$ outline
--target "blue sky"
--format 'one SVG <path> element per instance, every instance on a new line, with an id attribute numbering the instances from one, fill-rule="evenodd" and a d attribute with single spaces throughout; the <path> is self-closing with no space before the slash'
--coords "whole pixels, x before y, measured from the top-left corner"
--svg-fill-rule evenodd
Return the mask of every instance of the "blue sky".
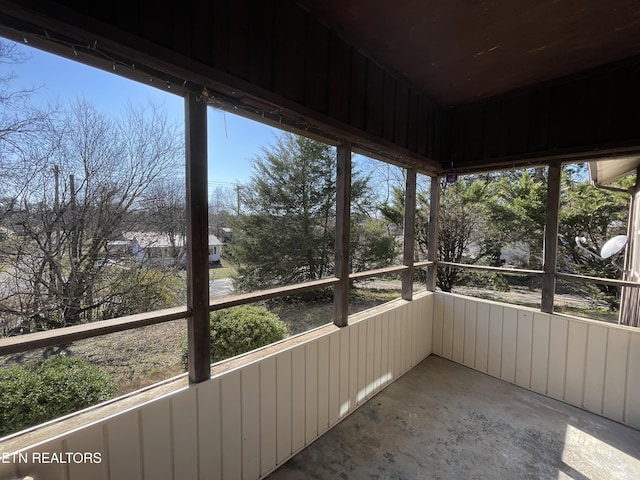
<path id="1" fill-rule="evenodd" d="M 163 105 L 169 118 L 176 123 L 184 124 L 184 102 L 182 97 L 160 89 L 129 80 L 113 73 L 101 70 L 18 43 L 20 50 L 30 55 L 28 60 L 21 64 L 0 67 L 11 70 L 16 77 L 13 81 L 16 88 L 38 88 L 31 101 L 36 104 L 45 104 L 57 101 L 66 104 L 80 98 L 90 99 L 99 109 L 116 117 L 127 103 L 145 103 L 149 100 L 158 105 Z M 246 181 L 251 173 L 250 160 L 261 151 L 261 147 L 273 143 L 277 129 L 213 108 L 209 108 L 209 175 L 210 185 L 224 185 Z"/>

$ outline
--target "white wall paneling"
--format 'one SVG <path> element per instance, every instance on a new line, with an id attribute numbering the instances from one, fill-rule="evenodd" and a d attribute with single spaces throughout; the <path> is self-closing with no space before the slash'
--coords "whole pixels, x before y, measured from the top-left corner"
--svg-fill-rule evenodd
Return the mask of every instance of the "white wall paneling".
<path id="1" fill-rule="evenodd" d="M 640 376 L 632 373 L 633 366 L 640 365 L 640 329 L 584 319 L 542 313 L 535 310 L 450 294 L 436 293 L 433 299 L 433 352 L 447 358 L 509 382 L 638 428 L 640 424 Z"/>
<path id="2" fill-rule="evenodd" d="M 84 480 L 88 478 L 106 480 L 145 480 L 197 478 L 204 479 L 257 479 L 269 473 L 432 352 L 434 293 L 416 293 L 412 302 L 401 300 L 353 316 L 349 326 L 326 333 L 283 342 L 280 350 L 214 376 L 207 381 L 188 387 L 68 433 L 51 441 L 25 448 L 21 452 L 94 450 L 102 454 L 101 464 L 64 465 L 56 464 L 22 465 L 3 465 L 0 469 L 0 480 L 31 474 L 37 479 L 58 480 Z"/>

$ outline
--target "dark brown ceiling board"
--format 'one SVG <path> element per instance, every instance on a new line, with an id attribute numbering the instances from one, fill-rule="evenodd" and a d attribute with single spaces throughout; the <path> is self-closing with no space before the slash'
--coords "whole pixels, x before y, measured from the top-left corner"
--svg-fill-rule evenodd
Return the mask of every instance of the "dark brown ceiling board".
<path id="1" fill-rule="evenodd" d="M 355 46 L 361 49 L 376 61 L 405 78 L 412 85 L 435 98 L 444 105 L 458 104 L 489 97 L 640 54 L 640 3 L 636 0 L 595 0 L 535 1 L 491 0 L 482 1 L 420 0 L 300 0 L 300 4 L 317 15 Z"/>

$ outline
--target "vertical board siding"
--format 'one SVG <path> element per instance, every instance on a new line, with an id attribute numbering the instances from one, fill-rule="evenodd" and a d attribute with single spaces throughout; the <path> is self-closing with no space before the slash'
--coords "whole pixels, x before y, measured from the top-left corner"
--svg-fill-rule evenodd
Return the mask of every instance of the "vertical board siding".
<path id="1" fill-rule="evenodd" d="M 548 385 L 548 395 L 559 400 L 564 400 L 564 392 L 565 388 L 568 340 L 568 331 L 569 321 L 563 318 L 553 318 L 550 324 L 549 353 L 549 365 L 553 368 L 549 368 Z"/>
<path id="2" fill-rule="evenodd" d="M 61 463 L 49 463 L 43 461 L 27 464 L 20 463 L 16 466 L 19 473 L 19 478 L 29 475 L 36 480 L 42 479 L 51 480 L 66 480 L 69 478 L 66 471 L 67 464 Z M 53 440 L 37 446 L 29 451 L 29 457 L 33 458 L 37 454 L 41 459 L 43 455 L 50 455 L 54 452 L 65 452 L 64 443 L 62 440 Z M 135 470 L 129 475 L 121 478 L 139 478 L 139 471 Z M 79 479 L 87 477 L 76 477 Z M 110 477 L 115 479 L 117 477 Z M 138 465 L 132 465 L 135 467 Z"/>
<path id="3" fill-rule="evenodd" d="M 318 342 L 311 342 L 306 345 L 305 350 L 305 368 L 304 387 L 305 395 L 304 399 L 305 419 L 305 445 L 310 443 L 317 437 L 318 431 L 318 411 L 319 407 L 318 402 Z"/>
<path id="4" fill-rule="evenodd" d="M 433 301 L 433 322 L 432 345 L 432 349 L 433 353 L 440 356 L 444 356 L 443 351 L 443 340 L 444 318 L 444 297 L 441 295 L 435 295 Z"/>
<path id="5" fill-rule="evenodd" d="M 503 319 L 503 307 L 496 305 L 490 305 L 488 355 L 488 366 L 487 373 L 494 376 L 501 377 L 502 351 Z"/>
<path id="6" fill-rule="evenodd" d="M 588 326 L 587 352 L 585 370 L 585 381 L 583 407 L 588 410 L 598 414 L 602 414 L 603 408 L 604 387 L 605 379 L 605 370 L 607 351 L 607 337 L 608 332 L 607 328 L 593 325 Z"/>
<path id="7" fill-rule="evenodd" d="M 204 27 L 205 31 L 212 30 L 211 47 L 212 60 L 210 64 L 219 69 L 224 71 L 228 71 L 229 65 L 229 25 L 227 19 L 229 15 L 228 2 L 216 2 L 216 4 L 211 6 L 211 17 Z M 198 45 L 197 40 L 192 43 Z"/>
<path id="8" fill-rule="evenodd" d="M 373 387 L 373 392 L 376 393 L 380 390 L 382 373 L 381 359 L 382 355 L 382 332 L 383 316 L 381 315 L 376 317 L 373 323 L 374 327 L 374 345 L 373 380 L 374 378 Z M 388 323 L 388 316 L 386 320 Z"/>
<path id="9" fill-rule="evenodd" d="M 10 462 L 0 462 L 0 478 L 19 478 L 18 467 L 18 463 Z M 104 463 L 104 458 L 103 461 Z"/>
<path id="10" fill-rule="evenodd" d="M 488 370 L 489 336 L 490 314 L 490 305 L 486 303 L 477 304 L 476 313 L 476 331 L 475 346 L 475 368 L 487 374 Z"/>
<path id="11" fill-rule="evenodd" d="M 345 123 L 349 122 L 349 87 L 351 71 L 351 48 L 341 40 L 335 32 L 331 30 L 329 40 L 329 63 L 331 67 L 329 71 L 328 87 L 329 91 L 328 100 L 328 113 L 334 118 Z"/>
<path id="12" fill-rule="evenodd" d="M 530 388 L 531 380 L 533 325 L 533 312 L 525 310 L 519 310 L 517 315 L 516 359 L 515 383 L 526 388 Z"/>
<path id="13" fill-rule="evenodd" d="M 273 90 L 274 80 L 274 72 L 275 44 L 274 46 L 276 14 L 275 10 L 276 0 L 265 0 L 258 3 L 254 3 L 250 8 L 250 20 L 248 26 L 250 65 L 249 64 L 251 82 L 269 90 Z"/>
<path id="14" fill-rule="evenodd" d="M 406 371 L 408 367 L 407 357 L 410 353 L 409 346 L 408 331 L 407 312 L 406 307 L 401 307 L 397 313 L 400 317 L 399 322 L 401 344 L 400 351 L 400 367 L 399 376 Z"/>
<path id="15" fill-rule="evenodd" d="M 221 404 L 220 409 L 221 413 L 222 439 L 221 451 L 222 465 L 222 478 L 242 478 L 242 424 L 241 395 L 241 372 L 236 370 L 222 377 L 220 385 L 221 393 Z"/>
<path id="16" fill-rule="evenodd" d="M 390 379 L 396 379 L 395 365 L 396 367 L 395 354 L 395 340 L 396 336 L 395 329 L 395 311 L 389 312 L 388 322 L 388 365 L 387 369 L 389 374 Z"/>
<path id="17" fill-rule="evenodd" d="M 318 381 L 317 392 L 318 398 L 317 403 L 318 407 L 317 422 L 317 428 L 316 435 L 320 435 L 325 432 L 329 427 L 329 399 L 331 391 L 329 384 L 330 368 L 329 362 L 330 340 L 328 336 L 318 340 Z"/>
<path id="18" fill-rule="evenodd" d="M 340 365 L 341 343 L 341 336 L 340 332 L 334 332 L 329 337 L 329 356 L 328 373 L 329 377 L 328 394 L 328 428 L 334 425 L 340 419 L 340 408 L 344 400 L 341 394 L 341 370 Z"/>
<path id="19" fill-rule="evenodd" d="M 359 404 L 365 400 L 367 381 L 366 375 L 367 365 L 367 332 L 368 322 L 362 322 L 358 323 L 357 336 L 358 353 L 357 358 L 357 372 L 356 395 L 356 403 Z"/>
<path id="20" fill-rule="evenodd" d="M 329 62 L 329 33 L 328 29 L 321 25 L 315 17 L 307 15 L 305 46 L 306 44 L 305 63 L 305 98 L 306 105 L 319 112 L 326 113 L 328 104 L 328 90 L 330 65 Z"/>
<path id="21" fill-rule="evenodd" d="M 549 372 L 549 355 L 550 323 L 550 315 L 543 313 L 535 313 L 533 317 L 531 359 L 531 377 L 530 388 L 535 391 L 540 393 L 547 394 L 547 384 Z"/>
<path id="22" fill-rule="evenodd" d="M 142 460 L 140 440 L 139 437 L 140 433 L 139 416 L 137 411 L 130 411 L 115 417 L 106 423 L 107 435 L 107 453 L 110 479 L 125 478 L 133 480 L 140 480 L 143 478 L 142 473 Z"/>
<path id="23" fill-rule="evenodd" d="M 480 160 L 497 159 L 517 156 L 530 158 L 556 154 L 568 149 L 579 149 L 583 151 L 597 150 L 599 146 L 610 147 L 636 141 L 640 135 L 638 124 L 634 116 L 640 103 L 640 95 L 637 86 L 640 75 L 636 60 L 620 62 L 617 68 L 607 68 L 588 76 L 580 75 L 562 82 L 556 82 L 523 92 L 481 100 L 454 107 L 448 113 L 448 125 L 452 132 L 446 146 L 451 152 L 451 158 L 458 163 L 473 164 Z"/>
<path id="24" fill-rule="evenodd" d="M 241 372 L 241 423 L 242 445 L 242 478 L 258 478 L 260 474 L 260 463 L 261 459 L 260 454 L 260 429 L 255 427 L 260 425 L 260 365 L 256 363 L 243 368 Z"/>
<path id="25" fill-rule="evenodd" d="M 271 357 L 260 363 L 260 389 L 259 393 L 260 403 L 260 472 L 261 475 L 266 475 L 277 462 L 277 362 L 276 357 Z"/>
<path id="26" fill-rule="evenodd" d="M 170 402 L 168 398 L 158 401 L 150 403 L 147 408 L 140 410 L 140 418 L 142 442 L 142 453 L 144 478 L 147 479 L 171 480 L 173 471 L 171 445 Z"/>
<path id="27" fill-rule="evenodd" d="M 105 449 L 104 436 L 104 426 L 101 424 L 80 431 L 77 435 L 65 440 L 63 447 L 65 451 L 72 452 L 77 452 L 98 453 L 104 456 Z M 72 462 L 68 464 L 69 472 L 70 478 L 85 478 L 95 480 L 103 480 L 107 479 L 107 459 L 102 457 L 102 462 L 98 464 L 91 462 Z"/>
<path id="28" fill-rule="evenodd" d="M 465 325 L 465 312 L 466 300 L 462 298 L 457 298 L 454 300 L 453 319 L 452 342 L 452 359 L 456 362 L 463 363 L 464 353 Z"/>
<path id="29" fill-rule="evenodd" d="M 256 43 L 252 41 L 252 37 L 260 32 L 250 28 L 254 25 L 253 18 L 257 13 L 245 2 L 233 1 L 235 2 L 228 2 L 228 15 L 226 18 L 229 44 L 228 45 L 228 72 L 247 81 L 250 77 L 251 63 L 251 47 Z"/>
<path id="30" fill-rule="evenodd" d="M 389 357 L 390 347 L 389 323 L 390 315 L 388 315 L 385 321 L 381 322 L 381 348 L 380 352 L 381 362 L 381 382 L 380 387 L 383 388 L 388 384 L 390 377 Z"/>
<path id="31" fill-rule="evenodd" d="M 395 118 L 394 143 L 403 147 L 407 147 L 408 143 L 408 127 L 410 107 L 409 104 L 409 95 L 410 89 L 400 82 L 396 83 L 395 108 L 393 114 Z"/>
<path id="32" fill-rule="evenodd" d="M 463 356 L 463 364 L 470 367 L 475 367 L 477 327 L 477 303 L 473 302 L 470 302 L 466 305 L 464 317 L 464 333 Z"/>
<path id="33" fill-rule="evenodd" d="M 404 313 L 405 329 L 405 337 L 407 342 L 406 359 L 404 372 L 410 369 L 414 366 L 414 358 L 416 358 L 415 331 L 416 326 L 413 311 L 412 304 L 407 304 L 403 309 Z"/>
<path id="34" fill-rule="evenodd" d="M 433 315 L 435 304 L 434 295 L 429 295 L 425 302 L 421 303 L 422 309 L 420 320 L 426 333 L 424 338 L 426 338 L 424 354 L 423 355 L 425 358 L 433 352 Z"/>
<path id="35" fill-rule="evenodd" d="M 375 380 L 374 368 L 375 362 L 374 347 L 375 349 L 375 323 L 373 321 L 367 322 L 366 337 L 366 357 L 365 390 L 365 397 L 366 399 L 370 398 L 373 393 Z"/>
<path id="36" fill-rule="evenodd" d="M 518 312 L 515 308 L 505 307 L 503 311 L 502 327 L 501 364 L 501 373 L 500 378 L 511 383 L 515 383 L 516 371 L 516 357 L 518 318 Z"/>
<path id="37" fill-rule="evenodd" d="M 624 409 L 627 374 L 629 367 L 627 360 L 628 355 L 630 334 L 626 331 L 614 330 L 610 330 L 607 341 L 607 352 L 605 376 L 603 415 L 620 422 L 624 422 Z"/>
<path id="38" fill-rule="evenodd" d="M 384 83 L 386 72 L 371 60 L 366 59 L 366 93 L 365 128 L 368 133 L 381 137 L 383 136 L 384 106 L 385 93 L 384 88 Z"/>
<path id="39" fill-rule="evenodd" d="M 635 332 L 631 336 L 628 349 L 627 378 L 626 398 L 625 407 L 625 413 L 624 422 L 640 429 L 640 377 L 637 370 L 640 363 L 640 334 Z"/>
<path id="40" fill-rule="evenodd" d="M 209 381 L 204 382 L 196 387 L 197 419 L 198 462 L 200 478 L 217 479 L 222 478 L 222 435 L 221 402 L 221 385 L 220 378 L 215 378 Z"/>
<path id="41" fill-rule="evenodd" d="M 352 48 L 351 53 L 351 66 L 349 80 L 349 120 L 350 124 L 357 128 L 364 130 L 366 123 L 366 104 L 367 66 L 367 59 L 358 51 Z"/>
<path id="42" fill-rule="evenodd" d="M 393 141 L 395 130 L 395 116 L 396 94 L 396 86 L 397 82 L 395 78 L 386 73 L 383 80 L 383 120 L 382 135 L 385 140 Z"/>
<path id="43" fill-rule="evenodd" d="M 640 363 L 640 330 L 607 323 L 548 314 L 487 301 L 443 293 L 436 293 L 431 300 L 433 307 L 432 325 L 434 353 L 509 382 L 635 427 L 640 427 L 640 377 L 634 370 Z"/>
<path id="44" fill-rule="evenodd" d="M 373 312 L 343 328 L 293 345 L 282 351 L 220 374 L 210 380 L 194 385 L 73 432 L 58 440 L 32 448 L 27 451 L 97 451 L 103 454 L 103 464 L 51 465 L 36 465 L 27 472 L 16 468 L 10 474 L 33 474 L 37 478 L 68 480 L 100 479 L 105 480 L 130 480 L 199 478 L 204 479 L 255 479 L 264 477 L 354 410 L 367 399 L 425 358 L 432 350 L 434 294 L 417 294 L 412 302 L 401 301 L 377 313 Z M 10 470 L 3 466 L 2 475 Z"/>
<path id="45" fill-rule="evenodd" d="M 182 78 L 181 70 L 187 68 L 198 78 L 213 78 L 224 83 L 229 90 L 255 97 L 266 97 L 270 103 L 282 101 L 296 118 L 302 116 L 315 124 L 331 123 L 333 127 L 353 127 L 367 134 L 368 146 L 392 143 L 418 156 L 440 161 L 444 155 L 444 108 L 431 98 L 423 95 L 353 47 L 334 29 L 324 24 L 292 0 L 266 0 L 259 2 L 244 0 L 210 2 L 198 0 L 183 8 L 172 8 L 146 0 L 142 4 L 119 1 L 116 9 L 99 6 L 102 2 L 62 1 L 65 6 L 80 13 L 58 19 L 88 34 L 98 26 L 118 43 L 127 38 L 127 48 L 140 52 L 140 58 L 163 59 L 169 54 L 175 67 L 165 73 Z M 519 103 L 512 108 L 515 118 L 501 118 L 494 131 L 509 131 L 508 139 L 518 139 L 518 148 L 527 135 L 530 122 L 519 112 Z M 459 135 L 460 142 L 446 147 L 456 151 L 465 148 L 466 136 Z M 620 127 L 635 132 L 626 122 L 616 122 Z M 467 130 L 470 135 L 481 130 L 472 125 Z M 626 87 L 625 94 L 633 93 L 632 87 Z"/>
<path id="46" fill-rule="evenodd" d="M 292 350 L 292 376 L 291 381 L 292 403 L 291 413 L 292 425 L 292 448 L 293 452 L 297 452 L 305 446 L 306 436 L 306 423 L 305 400 L 306 391 L 305 386 L 305 379 L 306 367 L 305 363 L 306 357 L 304 346 Z"/>
<path id="47" fill-rule="evenodd" d="M 449 359 L 453 359 L 453 341 L 454 319 L 454 303 L 455 301 L 453 297 L 445 297 L 443 302 L 442 341 L 442 356 Z"/>
<path id="48" fill-rule="evenodd" d="M 564 399 L 571 404 L 582 407 L 585 381 L 585 362 L 587 350 L 587 344 L 588 326 L 581 322 L 573 321 L 569 321 L 569 327 L 567 353 L 567 362 Z"/>
<path id="49" fill-rule="evenodd" d="M 276 411 L 277 423 L 276 429 L 277 435 L 277 441 L 276 445 L 277 453 L 277 463 L 279 464 L 285 461 L 293 452 L 292 443 L 292 360 L 291 351 L 286 351 L 276 355 L 276 373 L 277 413 Z"/>
<path id="50" fill-rule="evenodd" d="M 350 396 L 350 383 L 351 372 L 350 368 L 343 366 L 350 363 L 350 339 L 351 329 L 346 328 L 342 328 L 339 332 L 340 363 L 339 374 L 339 406 L 338 419 L 344 418 L 351 409 Z"/>
<path id="51" fill-rule="evenodd" d="M 306 13 L 300 9 L 288 8 L 285 2 L 279 2 L 277 7 L 275 51 L 274 60 L 275 65 L 274 74 L 274 92 L 283 97 L 304 104 L 305 100 L 305 84 L 304 80 L 305 70 L 305 53 Z"/>
<path id="52" fill-rule="evenodd" d="M 190 388 L 170 398 L 171 412 L 173 462 L 173 470 L 174 478 L 178 478 L 182 475 L 185 478 L 198 478 L 198 464 L 194 460 L 194 452 L 198 452 L 198 440 L 197 435 L 198 429 L 197 406 L 197 390 L 194 388 Z"/>
<path id="53" fill-rule="evenodd" d="M 349 359 L 348 363 L 349 377 L 349 411 L 357 405 L 358 388 L 359 384 L 358 376 L 359 358 L 359 332 L 361 324 L 359 323 L 352 326 L 349 330 L 349 340 L 348 353 Z"/>

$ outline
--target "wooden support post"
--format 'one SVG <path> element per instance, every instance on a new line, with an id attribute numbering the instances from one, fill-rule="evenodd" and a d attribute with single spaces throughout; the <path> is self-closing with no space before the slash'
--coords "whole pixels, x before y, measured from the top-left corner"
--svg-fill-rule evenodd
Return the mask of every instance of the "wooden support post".
<path id="1" fill-rule="evenodd" d="M 415 231 L 416 209 L 416 184 L 417 172 L 415 168 L 411 168 L 406 171 L 405 197 L 404 222 L 403 264 L 409 267 L 402 275 L 402 298 L 406 300 L 412 300 L 414 272 Z"/>
<path id="2" fill-rule="evenodd" d="M 210 343 L 209 304 L 208 225 L 207 127 L 207 106 L 205 102 L 197 100 L 197 94 L 187 93 L 185 101 L 186 161 L 186 197 L 187 223 L 186 227 L 187 261 L 187 288 L 188 294 L 187 303 L 192 315 L 188 319 L 188 370 L 190 383 L 196 383 L 210 378 Z"/>
<path id="3" fill-rule="evenodd" d="M 636 172 L 636 183 L 631 192 L 627 233 L 629 243 L 626 248 L 623 279 L 628 281 L 637 282 L 640 280 L 640 166 Z M 638 308 L 640 299 L 640 287 L 632 287 L 624 286 L 621 290 L 621 297 L 619 319 L 619 324 L 635 327 L 640 327 L 640 313 Z"/>
<path id="4" fill-rule="evenodd" d="M 428 248 L 428 261 L 437 262 L 438 250 L 439 208 L 440 210 L 440 180 L 437 176 L 431 178 L 430 193 L 430 214 L 429 225 Z M 427 289 L 435 292 L 437 284 L 437 268 L 435 264 L 427 268 Z"/>
<path id="5" fill-rule="evenodd" d="M 350 214 L 351 192 L 351 144 L 344 144 L 337 147 L 336 207 L 335 265 L 335 276 L 340 280 L 334 288 L 334 322 L 337 326 L 342 327 L 348 325 L 349 284 L 350 262 L 349 256 L 350 238 Z"/>
<path id="6" fill-rule="evenodd" d="M 557 252 L 559 225 L 559 217 L 561 174 L 561 166 L 560 162 L 556 162 L 548 166 L 548 184 L 544 238 L 544 243 L 542 289 L 541 311 L 548 313 L 553 313 L 554 307 L 554 300 L 556 280 Z"/>

